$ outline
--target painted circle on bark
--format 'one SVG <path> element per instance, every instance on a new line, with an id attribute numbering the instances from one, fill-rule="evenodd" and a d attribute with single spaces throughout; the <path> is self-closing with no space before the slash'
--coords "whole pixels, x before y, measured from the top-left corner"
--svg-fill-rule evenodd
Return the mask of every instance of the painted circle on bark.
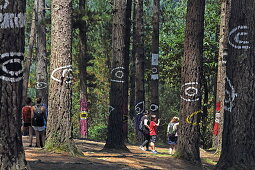
<path id="1" fill-rule="evenodd" d="M 112 77 L 111 81 L 114 82 L 123 83 L 124 81 L 124 67 L 117 67 L 113 69 L 112 68 L 111 75 L 112 73 Z"/>
<path id="2" fill-rule="evenodd" d="M 199 100 L 199 86 L 198 82 L 188 82 L 181 86 L 181 90 L 182 94 L 180 97 L 184 100 L 188 102 L 194 102 Z"/>
<path id="3" fill-rule="evenodd" d="M 195 122 L 195 124 L 192 120 L 191 122 L 192 117 L 200 113 L 202 113 L 202 110 L 201 110 L 194 112 L 189 115 L 186 119 L 186 122 L 193 125 L 201 125 L 201 123 Z"/>

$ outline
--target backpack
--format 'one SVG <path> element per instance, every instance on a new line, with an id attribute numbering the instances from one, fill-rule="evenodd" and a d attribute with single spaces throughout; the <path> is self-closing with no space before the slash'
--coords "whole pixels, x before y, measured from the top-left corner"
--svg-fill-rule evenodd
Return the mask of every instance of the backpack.
<path id="1" fill-rule="evenodd" d="M 25 123 L 30 123 L 31 121 L 31 106 L 24 106 L 22 109 L 22 118 Z"/>
<path id="2" fill-rule="evenodd" d="M 174 125 L 176 124 L 172 123 L 169 123 L 167 131 L 167 135 L 170 136 L 174 136 L 176 134 L 176 130 L 174 130 Z"/>
<path id="3" fill-rule="evenodd" d="M 34 116 L 32 120 L 32 125 L 35 126 L 40 126 L 38 127 L 44 126 L 44 121 L 43 112 L 41 110 L 41 106 L 35 106 L 36 111 L 35 109 L 34 114 Z"/>

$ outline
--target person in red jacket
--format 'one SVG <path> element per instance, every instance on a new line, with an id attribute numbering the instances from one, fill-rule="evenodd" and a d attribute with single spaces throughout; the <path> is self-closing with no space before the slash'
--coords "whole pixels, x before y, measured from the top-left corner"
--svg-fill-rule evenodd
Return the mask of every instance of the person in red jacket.
<path id="1" fill-rule="evenodd" d="M 30 144 L 29 147 L 33 146 L 32 145 L 33 133 L 33 129 L 31 125 L 31 111 L 32 99 L 29 97 L 28 96 L 25 100 L 26 104 L 23 108 L 22 106 L 22 128 L 23 134 L 28 128 L 29 132 L 29 140 Z"/>
<path id="2" fill-rule="evenodd" d="M 152 153 L 157 153 L 157 151 L 155 149 L 155 145 L 157 133 L 156 131 L 158 126 L 159 126 L 160 122 L 160 119 L 158 119 L 158 123 L 156 123 L 157 117 L 156 119 L 156 115 L 151 115 L 150 130 L 151 141 L 150 144 L 152 151 Z"/>

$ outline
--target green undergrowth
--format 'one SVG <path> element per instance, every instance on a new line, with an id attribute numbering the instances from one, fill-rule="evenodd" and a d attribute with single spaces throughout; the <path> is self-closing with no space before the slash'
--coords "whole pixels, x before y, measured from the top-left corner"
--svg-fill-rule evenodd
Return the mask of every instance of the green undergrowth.
<path id="1" fill-rule="evenodd" d="M 82 157 L 84 156 L 80 150 L 75 146 L 74 142 L 70 142 L 61 144 L 62 143 L 56 142 L 46 141 L 46 143 L 44 147 L 47 151 L 57 153 L 67 153 L 72 156 L 78 157 Z"/>

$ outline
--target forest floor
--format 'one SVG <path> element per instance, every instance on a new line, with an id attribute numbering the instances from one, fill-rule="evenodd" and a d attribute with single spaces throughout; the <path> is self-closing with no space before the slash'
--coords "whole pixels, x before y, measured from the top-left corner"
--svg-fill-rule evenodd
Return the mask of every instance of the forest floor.
<path id="1" fill-rule="evenodd" d="M 32 170 L 95 170 L 130 170 L 134 169 L 159 170 L 163 169 L 170 170 L 189 170 L 212 169 L 218 160 L 218 156 L 213 154 L 212 152 L 201 150 L 201 158 L 203 167 L 199 167 L 188 162 L 174 158 L 174 157 L 169 155 L 167 146 L 156 147 L 158 154 L 152 154 L 152 153 L 140 150 L 138 146 L 134 145 L 126 145 L 132 153 L 114 153 L 102 151 L 105 142 L 100 142 L 88 140 L 75 140 L 77 147 L 83 151 L 84 157 L 73 157 L 67 154 L 63 153 L 56 153 L 48 152 L 44 149 L 33 147 L 28 147 L 28 136 L 23 136 L 23 143 L 27 160 Z M 35 137 L 33 141 L 35 144 Z"/>

